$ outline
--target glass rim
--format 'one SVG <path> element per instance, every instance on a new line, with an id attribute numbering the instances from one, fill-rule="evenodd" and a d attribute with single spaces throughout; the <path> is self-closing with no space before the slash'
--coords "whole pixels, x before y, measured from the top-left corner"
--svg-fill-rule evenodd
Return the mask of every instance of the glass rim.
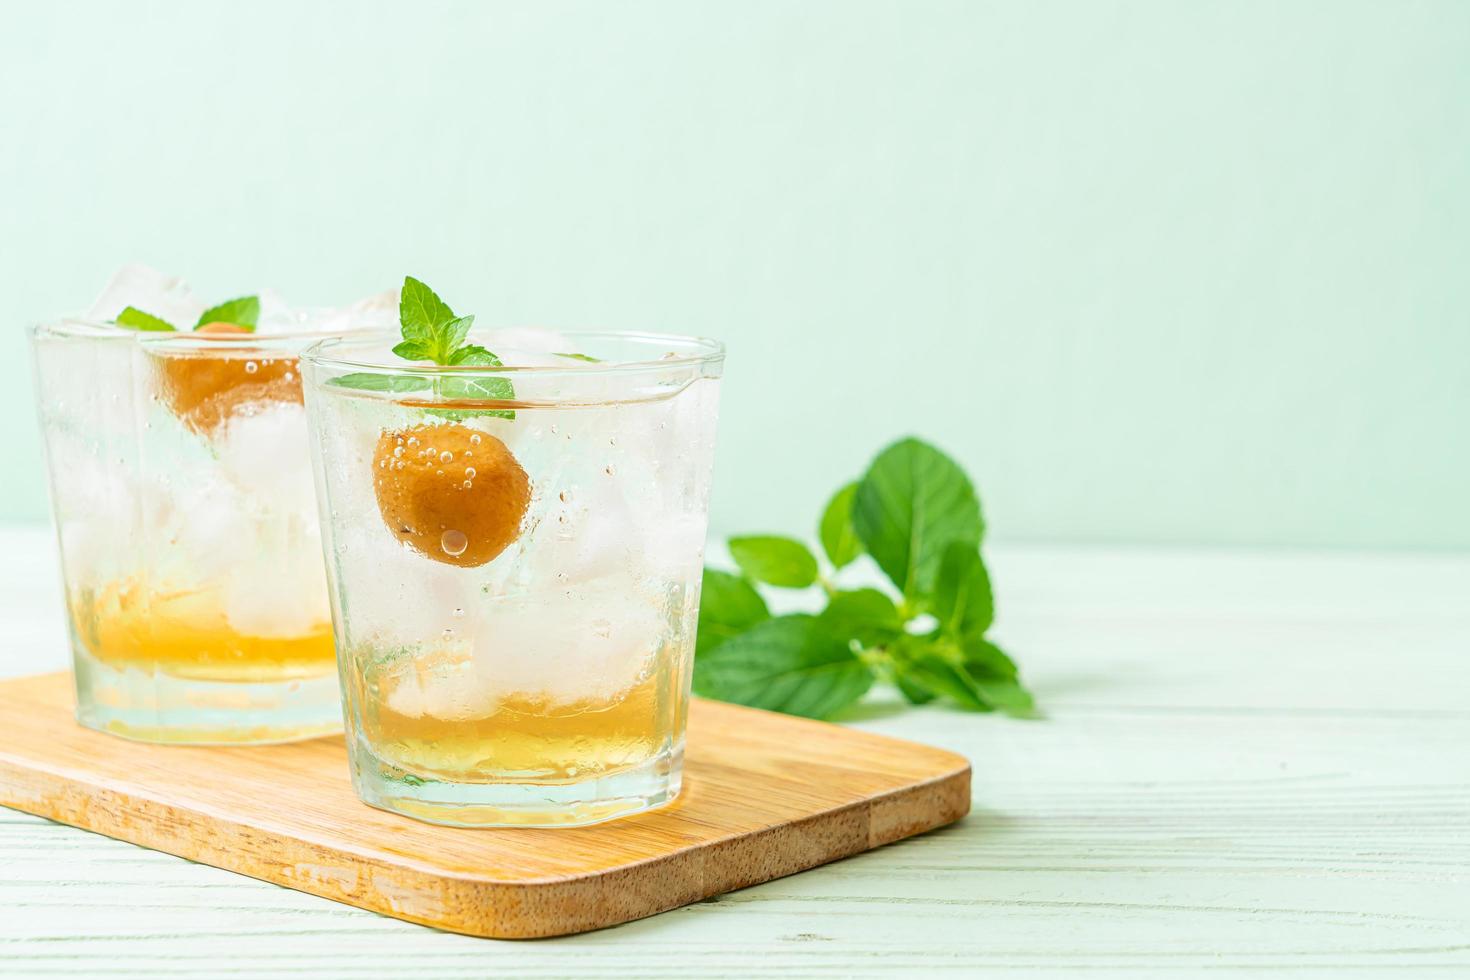
<path id="1" fill-rule="evenodd" d="M 177 349 L 222 350 L 258 349 L 263 346 L 275 346 L 281 343 L 317 342 L 346 337 L 350 334 L 369 334 L 373 329 L 363 328 L 356 331 L 305 329 L 263 333 L 252 332 L 237 334 L 201 334 L 192 330 L 150 331 L 127 328 L 112 322 L 81 316 L 66 316 L 34 324 L 29 331 L 35 340 L 50 336 L 66 339 L 75 338 L 115 342 L 128 342 L 169 347 Z"/>
<path id="2" fill-rule="evenodd" d="M 690 348 L 689 352 L 643 360 L 607 362 L 591 362 L 573 358 L 574 363 L 565 365 L 453 365 L 424 364 L 406 361 L 398 365 L 331 355 L 331 348 L 349 344 L 364 344 L 401 339 L 401 334 L 396 331 L 382 329 L 340 333 L 319 339 L 300 353 L 300 360 L 311 367 L 333 371 L 374 374 L 389 377 L 467 377 L 491 375 L 511 375 L 545 377 L 564 375 L 582 378 L 667 371 L 717 365 L 723 362 L 727 350 L 722 342 L 708 337 L 635 331 L 599 330 L 557 330 L 570 340 L 593 338 L 643 342 L 652 345 L 662 343 Z"/>

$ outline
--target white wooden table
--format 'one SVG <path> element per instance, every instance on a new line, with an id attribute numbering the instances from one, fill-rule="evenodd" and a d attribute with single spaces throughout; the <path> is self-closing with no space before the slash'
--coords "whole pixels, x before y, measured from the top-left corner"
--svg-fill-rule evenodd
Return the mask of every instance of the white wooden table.
<path id="1" fill-rule="evenodd" d="M 1403 976 L 1411 970 L 1470 977 L 1470 557 L 990 548 L 1001 610 L 998 636 L 1013 650 L 1050 718 L 1037 722 L 872 704 L 855 725 L 959 750 L 975 763 L 974 814 L 960 825 L 847 861 L 599 933 L 535 942 L 486 941 L 435 932 L 0 808 L 0 976 L 335 977 L 752 976 L 1159 976 L 1286 971 L 1292 976 Z M 59 593 L 47 531 L 0 530 L 0 674 L 54 670 L 66 665 Z"/>

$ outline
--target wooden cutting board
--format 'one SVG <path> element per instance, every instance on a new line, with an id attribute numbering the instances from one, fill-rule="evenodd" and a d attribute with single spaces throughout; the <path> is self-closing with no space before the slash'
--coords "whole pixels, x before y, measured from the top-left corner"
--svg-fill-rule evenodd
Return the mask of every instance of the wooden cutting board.
<path id="1" fill-rule="evenodd" d="M 0 745 L 0 804 L 96 832 L 409 921 L 481 937 L 526 938 L 576 933 L 632 920 L 836 860 L 955 821 L 969 811 L 970 766 L 963 757 L 938 749 L 828 724 L 697 699 L 691 708 L 684 791 L 666 808 L 591 827 L 570 829 L 459 829 L 430 825 L 368 807 L 353 795 L 341 737 L 276 746 L 232 748 L 146 745 L 98 733 L 75 724 L 70 675 L 57 673 L 0 682 L 0 715 L 7 737 Z"/>

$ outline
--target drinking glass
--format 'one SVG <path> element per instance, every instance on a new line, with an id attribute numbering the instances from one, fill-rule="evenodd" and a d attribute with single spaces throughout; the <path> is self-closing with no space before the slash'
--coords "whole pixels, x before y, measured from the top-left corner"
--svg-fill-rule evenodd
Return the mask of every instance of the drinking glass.
<path id="1" fill-rule="evenodd" d="M 559 335 L 557 353 L 506 349 L 491 336 L 482 339 L 508 366 L 453 368 L 407 364 L 386 354 L 393 337 L 328 341 L 309 349 L 303 359 L 352 775 L 357 793 L 370 804 L 431 822 L 462 826 L 562 826 L 588 824 L 661 805 L 679 794 L 723 351 L 719 343 L 691 338 L 585 332 Z"/>
<path id="2" fill-rule="evenodd" d="M 134 739 L 186 743 L 263 743 L 318 736 L 340 730 L 340 710 L 298 360 L 299 351 L 322 333 L 241 334 L 145 333 L 98 322 L 65 319 L 32 330 L 40 413 L 61 555 L 80 724 Z"/>

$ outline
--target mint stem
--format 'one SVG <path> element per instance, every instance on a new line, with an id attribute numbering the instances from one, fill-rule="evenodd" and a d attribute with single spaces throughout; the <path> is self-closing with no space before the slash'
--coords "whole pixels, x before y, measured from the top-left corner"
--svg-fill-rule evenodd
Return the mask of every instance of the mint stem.
<path id="1" fill-rule="evenodd" d="M 826 595 L 830 599 L 836 595 L 838 590 L 830 577 L 819 573 L 818 578 L 818 583 L 821 587 Z"/>

